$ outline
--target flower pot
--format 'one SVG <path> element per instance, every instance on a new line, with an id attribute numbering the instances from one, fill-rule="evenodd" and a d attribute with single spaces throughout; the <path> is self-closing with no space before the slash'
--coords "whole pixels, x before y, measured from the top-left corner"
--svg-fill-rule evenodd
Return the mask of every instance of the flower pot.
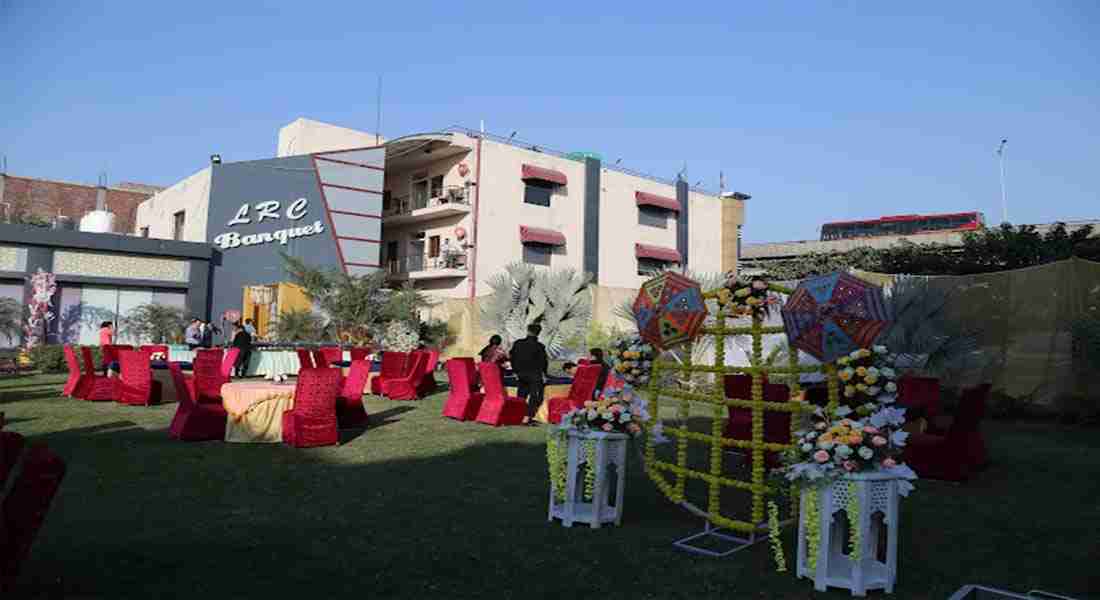
<path id="1" fill-rule="evenodd" d="M 605 523 L 621 524 L 625 484 L 628 435 L 620 433 L 588 432 L 570 430 L 564 436 L 564 440 L 556 441 L 558 434 L 551 432 L 552 439 L 548 440 L 548 444 L 557 443 L 564 444 L 564 476 L 557 481 L 550 481 L 548 520 L 560 519 L 563 526 L 570 527 L 576 522 L 587 523 L 593 528 L 598 528 Z M 565 490 L 557 490 L 557 486 L 564 486 Z"/>

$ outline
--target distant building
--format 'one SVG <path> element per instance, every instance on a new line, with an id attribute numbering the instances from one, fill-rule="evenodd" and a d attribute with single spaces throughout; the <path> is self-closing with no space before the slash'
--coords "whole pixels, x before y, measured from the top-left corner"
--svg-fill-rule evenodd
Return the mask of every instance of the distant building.
<path id="1" fill-rule="evenodd" d="M 30 177 L 23 177 L 0 173 L 0 222 L 29 222 L 34 221 L 49 222 L 59 215 L 70 218 L 72 223 L 77 224 L 85 214 L 96 209 L 98 186 Z M 108 209 L 116 215 L 114 233 L 129 233 L 134 231 L 137 206 L 162 189 L 161 187 L 127 182 L 105 187 L 105 203 Z"/>

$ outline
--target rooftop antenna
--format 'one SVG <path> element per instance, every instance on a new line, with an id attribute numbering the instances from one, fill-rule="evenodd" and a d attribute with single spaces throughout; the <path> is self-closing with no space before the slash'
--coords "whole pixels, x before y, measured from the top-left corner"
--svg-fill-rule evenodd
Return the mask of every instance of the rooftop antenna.
<path id="1" fill-rule="evenodd" d="M 382 91 L 382 74 L 379 72 L 378 79 L 377 88 L 376 111 L 376 145 L 380 145 L 381 115 Z"/>
<path id="2" fill-rule="evenodd" d="M 996 153 L 998 157 L 1000 174 L 1000 182 L 1002 201 L 1002 223 L 1008 223 L 1007 200 L 1005 178 L 1004 150 L 1007 143 L 1007 139 L 1002 139 Z"/>

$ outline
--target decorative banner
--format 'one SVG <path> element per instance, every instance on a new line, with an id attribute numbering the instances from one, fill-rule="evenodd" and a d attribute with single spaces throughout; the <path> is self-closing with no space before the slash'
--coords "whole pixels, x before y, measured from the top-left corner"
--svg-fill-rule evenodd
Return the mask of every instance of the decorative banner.
<path id="1" fill-rule="evenodd" d="M 665 272 L 643 284 L 633 305 L 633 311 L 641 338 L 655 347 L 663 350 L 694 339 L 698 335 L 708 313 L 700 285 L 689 278 L 673 272 Z"/>
<path id="2" fill-rule="evenodd" d="M 892 322 L 884 301 L 882 289 L 846 273 L 838 272 L 805 280 L 795 289 L 781 310 L 789 344 L 808 353 L 823 362 L 830 362 L 856 349 L 870 347 L 878 337 L 888 329 Z"/>
<path id="3" fill-rule="evenodd" d="M 236 310 L 226 310 L 223 315 L 223 320 L 230 322 L 238 322 L 241 317 L 240 311 Z"/>

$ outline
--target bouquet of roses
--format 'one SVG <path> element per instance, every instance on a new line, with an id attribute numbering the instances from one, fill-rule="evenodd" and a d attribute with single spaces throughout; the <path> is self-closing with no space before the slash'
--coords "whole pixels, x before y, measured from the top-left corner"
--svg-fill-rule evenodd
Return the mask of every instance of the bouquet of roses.
<path id="1" fill-rule="evenodd" d="M 565 429 L 575 429 L 583 431 L 596 431 L 624 433 L 637 436 L 642 430 L 642 424 L 649 421 L 650 417 L 644 397 L 634 392 L 632 387 L 628 385 L 620 389 L 607 390 L 601 399 L 586 401 L 583 406 L 566 413 L 562 418 L 560 428 Z"/>
<path id="2" fill-rule="evenodd" d="M 615 373 L 629 384 L 646 385 L 649 381 L 655 354 L 653 347 L 644 341 L 638 336 L 634 335 L 622 339 L 609 350 L 610 364 Z"/>
<path id="3" fill-rule="evenodd" d="M 897 374 L 894 369 L 895 357 L 889 353 L 886 347 L 879 345 L 869 349 L 860 349 L 836 359 L 837 375 L 843 385 L 841 402 L 853 409 L 859 416 L 867 416 L 874 412 L 879 406 L 891 404 L 895 401 L 897 392 Z"/>
<path id="4" fill-rule="evenodd" d="M 769 292 L 767 281 L 759 277 L 754 277 L 747 281 L 731 278 L 725 287 L 719 290 L 717 297 L 717 301 L 721 310 L 732 316 L 737 317 L 757 316 L 764 319 L 770 311 L 771 306 L 778 304 L 779 297 Z"/>

